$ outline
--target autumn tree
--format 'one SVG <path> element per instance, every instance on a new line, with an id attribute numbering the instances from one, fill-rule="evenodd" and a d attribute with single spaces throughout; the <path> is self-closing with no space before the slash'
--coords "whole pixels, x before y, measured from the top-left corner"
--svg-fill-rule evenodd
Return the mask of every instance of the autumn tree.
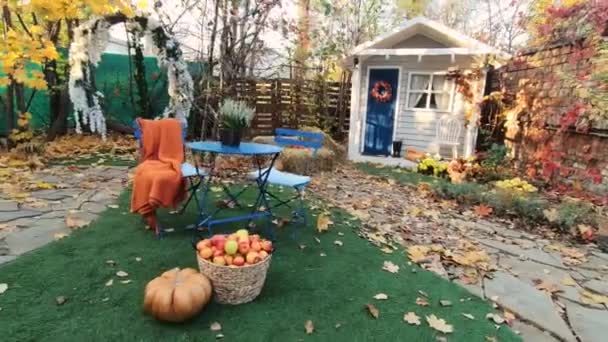
<path id="1" fill-rule="evenodd" d="M 31 100 L 37 91 L 45 91 L 49 96 L 49 114 L 50 124 L 49 135 L 50 139 L 65 130 L 69 108 L 67 96 L 67 61 L 58 51 L 69 46 L 72 38 L 72 29 L 81 21 L 92 15 L 104 15 L 119 12 L 132 16 L 134 11 L 127 0 L 56 0 L 52 1 L 40 0 L 23 1 L 11 0 L 0 0 L 2 11 L 0 50 L 0 67 L 2 71 L 0 78 L 0 86 L 8 87 L 3 100 L 3 113 L 6 113 L 6 123 L 9 130 L 15 127 L 15 114 L 23 115 L 28 112 Z M 24 88 L 31 89 L 31 96 L 26 100 Z"/>

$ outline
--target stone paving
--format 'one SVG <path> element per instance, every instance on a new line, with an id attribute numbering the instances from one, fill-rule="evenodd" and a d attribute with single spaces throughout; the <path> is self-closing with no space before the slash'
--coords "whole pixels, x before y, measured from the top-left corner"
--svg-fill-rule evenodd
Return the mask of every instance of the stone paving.
<path id="1" fill-rule="evenodd" d="M 571 341 L 594 342 L 607 341 L 608 325 L 608 254 L 602 252 L 593 245 L 574 245 L 568 241 L 556 241 L 559 237 L 527 231 L 522 226 L 508 220 L 482 219 L 469 212 L 463 212 L 448 203 L 411 186 L 396 183 L 394 180 L 371 176 L 353 168 L 345 168 L 313 180 L 312 191 L 331 206 L 340 207 L 361 219 L 367 232 L 365 237 L 374 242 L 392 241 L 406 246 L 435 244 L 456 252 L 463 240 L 470 241 L 489 256 L 492 264 L 490 272 L 484 272 L 474 281 L 461 276 L 466 270 L 453 262 L 442 263 L 436 262 L 429 269 L 448 279 L 458 283 L 476 295 L 494 302 L 499 309 L 514 313 L 517 318 L 512 324 L 512 328 L 521 334 L 525 341 Z M 591 300 L 582 294 L 591 292 L 595 299 Z"/>
<path id="2" fill-rule="evenodd" d="M 79 167 L 54 166 L 35 173 L 36 179 L 57 186 L 57 189 L 32 191 L 26 199 L 18 202 L 0 193 L 0 265 L 10 261 L 22 254 L 42 246 L 54 240 L 67 236 L 75 229 L 81 228 L 97 218 L 98 214 L 105 210 L 107 206 L 115 203 L 118 196 L 126 185 L 128 172 L 127 167 L 100 166 L 77 168 Z"/>

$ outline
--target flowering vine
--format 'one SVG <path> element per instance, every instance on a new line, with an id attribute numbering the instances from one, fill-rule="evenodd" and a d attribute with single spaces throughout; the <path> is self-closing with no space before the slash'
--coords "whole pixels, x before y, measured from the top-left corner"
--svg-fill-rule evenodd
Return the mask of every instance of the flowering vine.
<path id="1" fill-rule="evenodd" d="M 70 47 L 70 69 L 69 92 L 71 100 L 74 105 L 74 112 L 77 132 L 82 133 L 82 124 L 88 125 L 90 131 L 100 133 L 105 140 L 106 133 L 106 123 L 102 108 L 104 95 L 95 88 L 94 69 L 98 64 L 108 43 L 110 26 L 122 22 L 127 22 L 129 31 L 144 38 L 146 46 L 150 46 L 157 57 L 160 68 L 167 68 L 169 85 L 168 90 L 170 100 L 162 115 L 166 117 L 174 117 L 185 122 L 191 109 L 193 94 L 193 82 L 188 70 L 177 41 L 154 19 L 142 16 L 135 16 L 131 18 L 121 14 L 102 17 L 95 17 L 80 25 L 74 32 L 74 39 Z"/>

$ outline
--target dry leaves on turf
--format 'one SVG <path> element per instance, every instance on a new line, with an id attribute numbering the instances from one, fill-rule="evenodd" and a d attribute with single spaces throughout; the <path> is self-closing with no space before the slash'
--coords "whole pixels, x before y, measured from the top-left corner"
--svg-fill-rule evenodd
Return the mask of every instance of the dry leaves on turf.
<path id="1" fill-rule="evenodd" d="M 428 306 L 429 304 L 429 303 L 426 299 L 419 297 L 417 297 L 416 300 L 416 304 L 420 306 Z"/>
<path id="2" fill-rule="evenodd" d="M 307 320 L 305 323 L 304 327 L 305 327 L 306 334 L 312 334 L 314 331 L 314 325 L 312 321 L 311 320 Z"/>
<path id="3" fill-rule="evenodd" d="M 399 271 L 399 267 L 400 266 L 396 265 L 390 261 L 384 261 L 382 269 L 391 273 L 396 273 Z"/>
<path id="4" fill-rule="evenodd" d="M 317 219 L 317 230 L 319 233 L 324 232 L 328 230 L 330 225 L 334 223 L 332 222 L 327 214 L 324 213 L 319 215 Z"/>
<path id="5" fill-rule="evenodd" d="M 380 313 L 378 309 L 372 304 L 366 304 L 366 307 L 369 313 L 374 319 L 378 319 L 379 317 L 379 313 Z"/>
<path id="6" fill-rule="evenodd" d="M 432 315 L 426 316 L 426 320 L 430 327 L 434 329 L 443 333 L 452 333 L 454 330 L 453 326 L 449 324 L 443 319 L 437 318 L 434 314 L 430 314 Z"/>
<path id="7" fill-rule="evenodd" d="M 418 326 L 421 324 L 420 317 L 418 316 L 413 312 L 409 312 L 404 315 L 403 320 L 408 323 L 412 325 L 416 325 Z"/>

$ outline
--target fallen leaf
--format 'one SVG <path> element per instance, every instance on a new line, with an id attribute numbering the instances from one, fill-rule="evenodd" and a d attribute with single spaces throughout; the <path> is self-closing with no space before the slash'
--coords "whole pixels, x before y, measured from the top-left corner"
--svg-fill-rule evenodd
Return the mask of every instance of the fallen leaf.
<path id="1" fill-rule="evenodd" d="M 326 253 L 321 252 L 320 255 L 321 257 L 325 257 L 326 255 Z"/>
<path id="2" fill-rule="evenodd" d="M 378 309 L 372 304 L 367 304 L 366 306 L 369 313 L 374 319 L 378 319 L 379 317 L 379 313 L 380 313 Z"/>
<path id="3" fill-rule="evenodd" d="M 400 266 L 396 265 L 390 261 L 384 261 L 382 269 L 391 273 L 396 273 L 399 271 L 399 267 Z"/>
<path id="4" fill-rule="evenodd" d="M 119 206 L 115 204 L 111 204 L 106 206 L 109 208 L 114 209 L 118 209 L 119 207 Z"/>
<path id="5" fill-rule="evenodd" d="M 506 309 L 503 313 L 504 318 L 506 322 L 510 327 L 514 321 L 515 321 L 516 317 L 513 313 L 507 310 Z"/>
<path id="6" fill-rule="evenodd" d="M 493 321 L 494 323 L 499 324 L 503 324 L 505 321 L 505 319 L 499 315 L 494 313 L 489 313 L 486 315 L 486 319 L 489 319 Z"/>
<path id="7" fill-rule="evenodd" d="M 139 262 L 143 259 L 141 257 L 137 257 L 134 259 L 138 262 Z"/>
<path id="8" fill-rule="evenodd" d="M 334 243 L 335 245 L 339 246 L 343 246 L 343 242 L 339 240 L 335 240 Z"/>
<path id="9" fill-rule="evenodd" d="M 321 240 L 317 237 L 315 235 L 314 239 L 319 245 L 321 242 Z"/>
<path id="10" fill-rule="evenodd" d="M 546 292 L 551 295 L 552 295 L 557 292 L 562 292 L 561 288 L 555 284 L 542 280 L 538 279 L 534 279 L 533 282 L 535 283 L 535 287 L 539 290 L 545 291 Z"/>
<path id="11" fill-rule="evenodd" d="M 420 306 L 428 306 L 429 304 L 429 302 L 425 299 L 418 297 L 416 299 L 416 304 Z"/>
<path id="12" fill-rule="evenodd" d="M 581 302 L 584 304 L 603 304 L 608 305 L 608 296 L 606 296 L 594 293 L 587 290 L 582 290 L 580 291 L 581 297 Z"/>
<path id="13" fill-rule="evenodd" d="M 471 320 L 475 320 L 475 318 L 472 314 L 466 313 L 462 313 L 463 316 Z"/>
<path id="14" fill-rule="evenodd" d="M 105 284 L 105 286 L 112 286 L 113 284 L 113 279 L 108 280 Z"/>
<path id="15" fill-rule="evenodd" d="M 547 209 L 543 210 L 543 214 L 548 221 L 552 223 L 553 223 L 559 220 L 559 215 L 560 217 L 558 210 L 555 208 L 551 208 L 553 209 Z"/>
<path id="16" fill-rule="evenodd" d="M 446 307 L 452 306 L 452 302 L 448 300 L 440 300 L 439 302 L 441 306 Z"/>
<path id="17" fill-rule="evenodd" d="M 128 273 L 124 271 L 121 270 L 119 271 L 115 274 L 119 277 L 127 277 L 128 275 Z"/>
<path id="18" fill-rule="evenodd" d="M 68 236 L 66 233 L 55 233 L 54 235 L 54 239 L 57 240 L 63 239 L 64 238 Z"/>
<path id="19" fill-rule="evenodd" d="M 210 326 L 210 330 L 216 332 L 216 331 L 220 331 L 222 328 L 221 324 L 218 322 L 213 322 Z"/>
<path id="20" fill-rule="evenodd" d="M 327 231 L 329 229 L 329 225 L 333 224 L 328 215 L 324 214 L 320 214 L 317 219 L 317 231 L 320 233 Z"/>
<path id="21" fill-rule="evenodd" d="M 338 322 L 335 326 L 335 329 L 339 329 L 341 326 L 340 322 L 339 324 Z"/>
<path id="22" fill-rule="evenodd" d="M 113 260 L 106 260 L 106 264 L 111 266 L 115 266 L 116 264 L 117 263 Z"/>
<path id="23" fill-rule="evenodd" d="M 393 253 L 393 249 L 390 248 L 385 246 L 386 247 L 381 248 L 381 251 L 387 254 L 391 254 Z"/>
<path id="24" fill-rule="evenodd" d="M 60 296 L 56 297 L 56 304 L 60 306 L 66 303 L 67 301 L 67 297 L 63 296 Z"/>
<path id="25" fill-rule="evenodd" d="M 417 292 L 423 296 L 428 298 L 429 297 L 428 293 L 422 290 L 417 290 L 419 291 Z"/>
<path id="26" fill-rule="evenodd" d="M 90 222 L 91 221 L 78 216 L 78 211 L 70 211 L 65 217 L 65 222 L 67 227 L 73 229 L 79 229 L 87 226 Z"/>
<path id="27" fill-rule="evenodd" d="M 220 192 L 222 191 L 222 187 L 214 186 L 213 186 L 209 188 L 212 192 Z"/>
<path id="28" fill-rule="evenodd" d="M 123 284 L 128 284 L 132 282 L 132 280 L 128 279 L 129 280 L 125 280 L 119 281 Z"/>
<path id="29" fill-rule="evenodd" d="M 432 314 L 433 315 L 427 316 L 426 315 L 426 320 L 430 327 L 434 329 L 443 333 L 452 333 L 454 330 L 453 326 L 446 323 L 445 319 L 441 319 Z"/>
<path id="30" fill-rule="evenodd" d="M 8 284 L 4 283 L 1 283 L 0 286 L 0 294 L 2 294 L 6 292 L 8 288 Z"/>
<path id="31" fill-rule="evenodd" d="M 416 325 L 418 326 L 421 324 L 420 317 L 418 316 L 413 312 L 409 312 L 404 315 L 403 320 L 408 323 L 412 325 Z"/>
<path id="32" fill-rule="evenodd" d="M 389 297 L 385 294 L 383 293 L 379 293 L 377 294 L 372 298 L 379 300 L 387 300 L 388 298 Z"/>
<path id="33" fill-rule="evenodd" d="M 580 235 L 581 239 L 587 242 L 591 242 L 591 241 L 595 240 L 594 231 L 592 227 L 587 225 L 585 225 L 581 224 L 577 226 L 579 235 Z"/>
<path id="34" fill-rule="evenodd" d="M 569 275 L 566 275 L 565 277 L 561 279 L 560 283 L 565 286 L 576 286 L 577 284 L 575 280 Z"/>
<path id="35" fill-rule="evenodd" d="M 312 321 L 311 320 L 307 320 L 305 323 L 305 328 L 306 334 L 312 334 L 314 331 L 314 325 Z"/>
<path id="36" fill-rule="evenodd" d="M 490 215 L 493 211 L 494 210 L 490 207 L 484 204 L 481 204 L 474 207 L 474 213 L 480 217 L 486 217 Z"/>
<path id="37" fill-rule="evenodd" d="M 221 333 L 219 333 L 216 335 L 216 339 L 223 339 L 224 337 L 225 336 Z"/>
<path id="38" fill-rule="evenodd" d="M 340 232 L 336 233 L 340 236 L 344 236 L 344 233 Z"/>

